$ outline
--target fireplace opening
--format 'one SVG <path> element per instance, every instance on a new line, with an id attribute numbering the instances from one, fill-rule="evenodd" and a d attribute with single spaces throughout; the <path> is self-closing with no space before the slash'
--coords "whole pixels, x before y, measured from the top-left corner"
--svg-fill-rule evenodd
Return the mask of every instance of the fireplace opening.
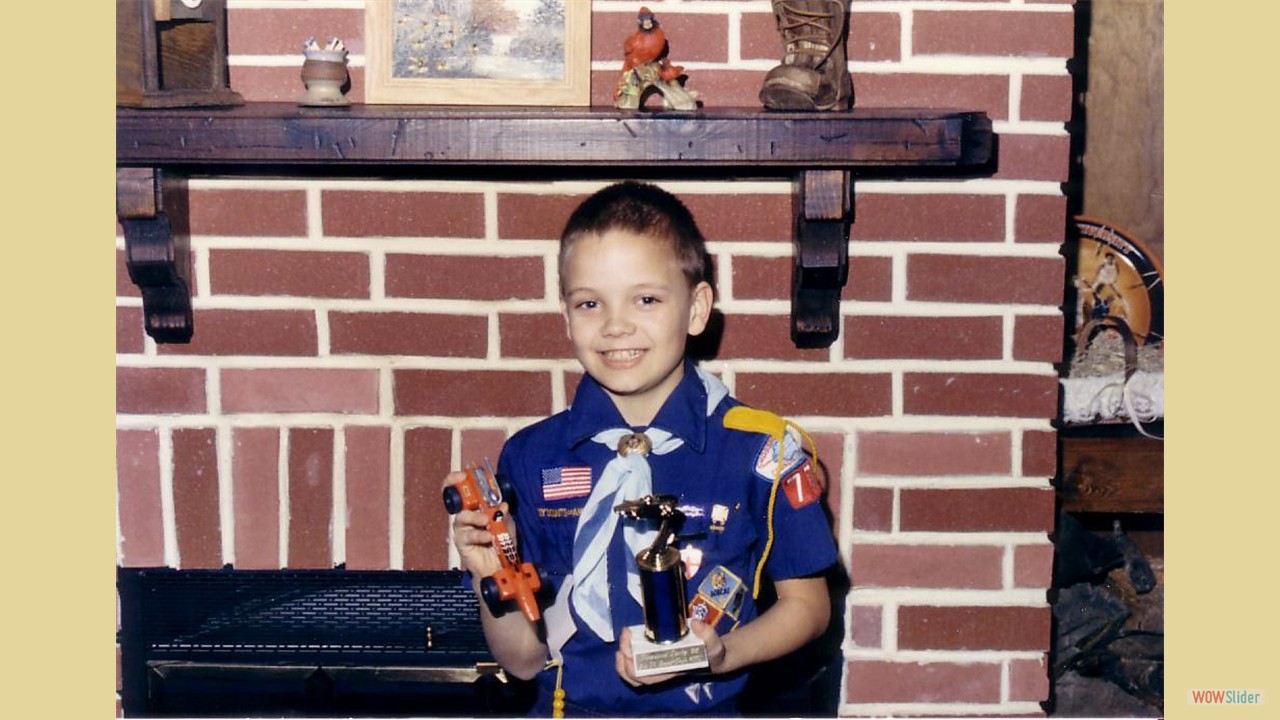
<path id="1" fill-rule="evenodd" d="M 487 649 L 473 592 L 462 584 L 461 571 L 236 570 L 178 570 L 166 568 L 116 568 L 120 606 L 121 696 L 124 717 L 516 717 L 526 715 L 535 700 L 535 683 L 515 680 L 502 672 Z M 838 567 L 831 570 L 833 620 L 827 633 L 801 650 L 752 672 L 742 701 L 745 715 L 762 717 L 833 717 L 837 711 L 841 673 L 842 603 L 849 582 Z"/>
<path id="2" fill-rule="evenodd" d="M 125 717 L 281 717 L 388 716 L 510 716 L 523 714 L 532 702 L 531 685 L 508 680 L 488 653 L 476 613 L 474 596 L 461 585 L 461 572 L 176 570 L 119 568 L 117 582 L 120 600 L 121 698 Z"/>
<path id="3" fill-rule="evenodd" d="M 1052 694 L 1048 707 L 1051 717 L 1159 717 L 1164 715 L 1164 584 L 1163 515 L 1151 513 L 1059 513 L 1056 535 L 1056 555 L 1053 592 L 1054 635 L 1050 670 Z"/>

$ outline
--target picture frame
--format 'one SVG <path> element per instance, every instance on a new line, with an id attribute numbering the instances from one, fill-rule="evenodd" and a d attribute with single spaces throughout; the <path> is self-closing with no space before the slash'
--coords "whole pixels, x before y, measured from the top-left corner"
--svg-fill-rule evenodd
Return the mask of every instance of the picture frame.
<path id="1" fill-rule="evenodd" d="M 372 104 L 582 106 L 590 105 L 591 9 L 590 0 L 370 0 L 365 7 L 365 101 Z"/>

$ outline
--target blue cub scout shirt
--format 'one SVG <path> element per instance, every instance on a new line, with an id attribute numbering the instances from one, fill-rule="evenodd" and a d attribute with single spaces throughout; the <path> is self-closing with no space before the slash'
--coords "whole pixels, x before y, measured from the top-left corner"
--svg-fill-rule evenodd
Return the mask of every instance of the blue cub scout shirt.
<path id="1" fill-rule="evenodd" d="M 690 361 L 685 361 L 683 379 L 661 408 L 651 425 L 683 439 L 683 446 L 665 455 L 649 454 L 654 493 L 674 495 L 685 518 L 677 544 L 687 564 L 687 598 L 696 616 L 714 623 L 721 636 L 755 618 L 758 612 L 752 593 L 755 571 L 768 537 L 767 510 L 773 475 L 763 476 L 756 471 L 757 459 L 768 456 L 767 435 L 724 428 L 724 413 L 740 403 L 726 396 L 709 418 L 706 413 L 707 392 Z M 573 534 L 587 497 L 615 452 L 591 439 L 597 432 L 627 426 L 611 399 L 588 375 L 579 386 L 571 408 L 517 432 L 503 447 L 498 470 L 512 486 L 522 557 L 545 570 L 553 582 L 545 597 L 553 597 L 572 568 Z M 747 680 L 745 671 L 711 679 L 697 674 L 657 687 L 631 688 L 615 673 L 616 642 L 604 643 L 573 614 L 578 629 L 563 648 L 563 683 L 570 716 L 577 710 L 608 715 L 685 715 L 733 713 L 732 701 Z M 820 501 L 801 503 L 797 509 L 780 488 L 774 508 L 774 541 L 764 571 L 774 581 L 810 575 L 827 569 L 836 559 L 835 543 Z M 610 601 L 615 631 L 643 623 L 642 609 L 626 591 L 626 568 L 635 561 L 622 541 L 621 522 L 609 550 Z M 557 671 L 549 669 L 539 675 L 539 698 L 535 712 L 549 715 Z"/>

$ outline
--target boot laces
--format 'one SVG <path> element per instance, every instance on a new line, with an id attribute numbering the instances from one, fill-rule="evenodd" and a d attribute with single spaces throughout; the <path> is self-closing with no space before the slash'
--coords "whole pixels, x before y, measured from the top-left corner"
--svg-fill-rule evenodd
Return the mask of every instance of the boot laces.
<path id="1" fill-rule="evenodd" d="M 788 55 L 804 54 L 819 58 L 814 67 L 821 66 L 828 59 L 838 43 L 837 35 L 841 29 L 836 18 L 837 13 L 843 13 L 844 9 L 842 0 L 827 0 L 830 11 L 826 12 L 807 10 L 786 2 L 781 2 L 775 5 L 779 28 L 787 44 L 786 51 Z"/>

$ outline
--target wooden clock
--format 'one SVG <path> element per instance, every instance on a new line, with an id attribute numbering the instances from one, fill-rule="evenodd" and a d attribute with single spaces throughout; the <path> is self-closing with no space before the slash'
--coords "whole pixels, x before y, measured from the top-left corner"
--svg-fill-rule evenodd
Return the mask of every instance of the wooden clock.
<path id="1" fill-rule="evenodd" d="M 117 0 L 117 106 L 146 108 L 242 105 L 243 98 L 228 87 L 226 0 Z"/>

